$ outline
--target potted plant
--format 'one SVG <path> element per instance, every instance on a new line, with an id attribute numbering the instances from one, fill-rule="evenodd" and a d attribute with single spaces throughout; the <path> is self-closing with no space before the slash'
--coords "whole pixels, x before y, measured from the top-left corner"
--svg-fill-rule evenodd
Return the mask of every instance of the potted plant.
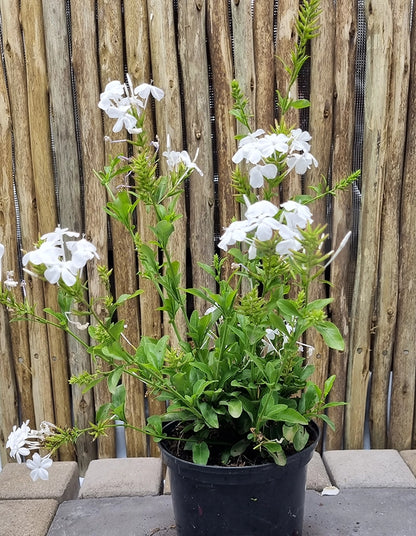
<path id="1" fill-rule="evenodd" d="M 290 79 L 288 95 L 277 94 L 281 119 L 268 131 L 250 131 L 248 106 L 237 82 L 231 83 L 235 105 L 231 112 L 247 129 L 247 134 L 238 138 L 233 183 L 244 214 L 225 228 L 211 265 L 200 265 L 214 280 L 216 288 L 180 288 L 180 266 L 169 254 L 169 243 L 178 217 L 176 205 L 192 172 L 202 173 L 186 151 L 176 152 L 149 140 L 144 128 L 144 111 L 150 96 L 160 101 L 164 91 L 146 83 L 134 88 L 129 77 L 127 83 L 109 82 L 98 103 L 106 114 L 115 119 L 114 132 L 124 127 L 131 135 L 134 157 L 116 156 L 97 176 L 108 192 L 107 213 L 125 226 L 137 253 L 141 276 L 152 280 L 160 296 L 161 310 L 167 315 L 175 336 L 156 339 L 144 336 L 136 348 L 123 336 L 124 321 L 116 315 L 119 306 L 141 293 L 140 289 L 114 298 L 111 293 L 110 270 L 99 266 L 99 273 L 109 292 L 98 301 L 108 311 L 104 321 L 96 312 L 97 300 L 88 299 L 88 286 L 81 273 L 88 260 L 99 256 L 94 245 L 76 233 L 59 227 L 42 237 L 34 250 L 23 255 L 23 265 L 34 274 L 59 287 L 59 311 L 45 310 L 46 317 L 17 295 L 13 274 L 8 273 L 0 291 L 0 301 L 15 318 L 46 323 L 65 331 L 87 349 L 93 358 L 100 358 L 109 365 L 109 370 L 85 373 L 69 381 L 91 388 L 104 379 L 113 399 L 98 411 L 97 422 L 86 429 L 62 429 L 44 422 L 38 430 L 31 430 L 28 422 L 14 428 L 6 444 L 17 461 L 43 446 L 50 450 L 45 457 L 36 453 L 27 462 L 33 479 L 46 478 L 53 452 L 66 442 L 75 442 L 82 432 L 97 437 L 118 423 L 131 428 L 124 415 L 125 390 L 119 379 L 126 373 L 145 384 L 150 394 L 167 403 L 165 414 L 149 416 L 144 431 L 160 443 L 163 457 L 171 471 L 171 483 L 178 534 L 300 534 L 302 529 L 306 468 L 318 440 L 318 428 L 313 421 L 318 418 L 332 426 L 324 410 L 341 402 L 326 402 L 335 378 L 331 376 L 321 387 L 310 381 L 313 370 L 313 348 L 304 343 L 305 332 L 314 329 L 330 348 L 342 350 L 344 344 L 339 331 L 327 317 L 326 309 L 331 299 L 310 300 L 310 285 L 325 278 L 325 270 L 338 252 L 325 252 L 325 228 L 314 224 L 310 206 L 314 200 L 348 187 L 357 177 L 356 172 L 330 189 L 324 184 L 309 195 L 299 195 L 280 204 L 276 202 L 279 186 L 291 171 L 302 174 L 318 163 L 310 151 L 310 133 L 285 125 L 286 111 L 306 107 L 310 103 L 290 97 L 290 90 L 306 58 L 306 43 L 316 34 L 320 3 L 315 0 L 301 5 L 296 28 L 300 37 L 287 68 Z M 139 206 L 154 212 L 153 243 L 145 243 L 135 228 L 133 215 Z M 205 312 L 190 308 L 194 296 L 207 303 Z M 165 176 L 157 173 L 159 159 L 166 159 L 169 171 Z M 90 344 L 78 335 L 78 329 L 88 328 Z M 113 188 L 118 180 L 128 178 L 128 188 Z M 85 321 L 90 317 L 96 319 L 90 326 Z"/>

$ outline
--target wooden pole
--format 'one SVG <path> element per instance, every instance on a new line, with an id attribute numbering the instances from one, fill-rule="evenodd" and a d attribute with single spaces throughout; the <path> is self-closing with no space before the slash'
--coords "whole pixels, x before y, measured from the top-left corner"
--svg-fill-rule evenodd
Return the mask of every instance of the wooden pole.
<path id="1" fill-rule="evenodd" d="M 21 91 L 13 91 L 13 99 L 27 99 L 20 117 L 16 117 L 15 144 L 16 167 L 15 172 L 15 182 L 20 212 L 21 237 L 23 250 L 30 251 L 39 238 L 39 226 L 45 221 L 57 221 L 51 216 L 56 208 L 52 166 L 46 63 L 46 57 L 43 28 L 42 5 L 40 0 L 31 1 L 21 0 L 19 14 L 17 1 L 14 10 L 4 10 L 8 15 L 15 14 L 13 35 L 18 35 L 17 29 L 21 25 L 24 37 L 24 63 L 23 59 L 23 43 L 18 57 L 14 57 L 8 69 L 10 78 L 19 80 L 18 69 L 25 64 L 25 72 L 21 74 Z M 54 409 L 52 389 L 48 333 L 45 325 L 33 323 L 27 326 L 30 354 L 24 355 L 25 370 L 30 370 L 32 379 L 32 395 L 36 422 L 32 422 L 32 427 L 38 426 L 43 419 L 54 423 L 56 417 Z M 27 297 L 31 303 L 35 303 L 40 314 L 45 305 L 44 286 L 39 279 L 25 276 Z M 25 156 L 20 164 L 17 159 L 24 157 L 27 146 L 30 146 L 30 156 Z M 43 209 L 38 211 L 40 204 Z M 23 148 L 18 149 L 21 143 Z"/>
<path id="2" fill-rule="evenodd" d="M 132 78 L 133 85 L 136 86 L 145 82 L 150 83 L 151 77 L 149 34 L 147 11 L 147 1 L 128 0 L 124 4 L 124 21 L 126 44 L 126 55 L 127 69 Z M 156 308 L 160 306 L 158 294 L 151 281 L 144 278 L 138 278 L 139 285 L 143 292 L 140 298 L 140 326 L 141 334 L 157 338 L 161 336 L 161 319 Z M 143 428 L 146 420 L 146 410 L 145 387 L 133 377 L 127 375 L 122 379 L 127 391 L 126 410 L 127 417 L 139 428 Z M 160 452 L 156 444 L 144 436 L 139 437 L 137 431 L 126 429 L 127 454 L 133 456 L 144 455 L 150 450 L 151 455 L 157 456 Z M 154 236 L 149 227 L 154 224 L 154 220 L 145 210 L 137 210 L 137 228 L 143 240 L 154 240 Z M 146 128 L 152 140 L 154 131 L 153 116 L 149 105 L 146 115 Z M 149 398 L 148 401 L 149 413 L 161 413 L 165 407 Z"/>
<path id="3" fill-rule="evenodd" d="M 233 72 L 227 3 L 207 0 L 207 31 L 209 55 L 211 60 L 215 123 L 215 140 L 217 151 L 218 193 L 219 223 L 221 231 L 231 223 L 232 219 L 238 212 L 237 204 L 234 199 L 234 191 L 231 184 L 231 176 L 233 168 L 232 157 L 236 149 L 235 135 L 236 131 L 235 121 L 229 113 L 233 105 L 230 86 L 233 76 Z"/>
<path id="4" fill-rule="evenodd" d="M 320 7 L 325 15 L 320 18 L 320 24 L 319 35 L 311 41 L 311 61 L 310 94 L 311 107 L 309 114 L 309 131 L 312 137 L 311 144 L 311 151 L 318 162 L 318 168 L 312 166 L 305 176 L 305 193 L 311 193 L 310 186 L 315 186 L 321 183 L 323 174 L 327 178 L 329 173 L 332 146 L 334 78 L 333 69 L 334 62 L 335 14 L 334 3 L 330 0 L 323 0 Z M 310 361 L 315 367 L 311 380 L 322 388 L 328 375 L 329 362 L 329 350 L 322 338 L 315 333 L 309 332 L 306 337 L 306 343 L 315 348 Z M 327 221 L 327 199 L 322 199 L 311 206 L 314 224 L 326 225 Z M 326 289 L 319 281 L 312 284 L 310 290 L 310 300 L 326 298 Z M 326 69 L 326 75 L 322 77 L 322 70 Z M 323 247 L 330 248 L 326 243 Z"/>
<path id="5" fill-rule="evenodd" d="M 0 175 L 0 241 L 5 248 L 4 255 L 1 261 L 0 276 L 2 289 L 6 271 L 16 269 L 16 216 L 14 208 L 12 155 L 12 130 L 11 113 L 3 69 L 0 65 L 0 156 L 2 164 Z M 8 459 L 5 446 L 9 434 L 13 426 L 18 424 L 18 402 L 14 368 L 11 342 L 7 310 L 1 305 L 0 310 L 0 460 L 3 467 Z M 19 293 L 19 289 L 15 290 Z"/>
<path id="6" fill-rule="evenodd" d="M 388 156 L 388 164 L 384 186 L 381 228 L 379 270 L 376 309 L 377 316 L 372 361 L 371 400 L 370 411 L 370 427 L 371 447 L 376 448 L 387 448 L 387 419 L 389 384 L 395 340 L 397 310 L 399 267 L 402 259 L 399 253 L 399 228 L 401 215 L 400 202 L 402 183 L 404 150 L 407 133 L 406 125 L 407 103 L 409 84 L 410 38 L 409 32 L 410 24 L 409 3 L 404 0 L 392 2 L 393 41 L 391 61 L 392 65 L 388 107 L 388 127 L 389 133 L 387 146 Z M 399 385 L 403 380 L 407 383 L 409 378 L 401 375 L 406 369 L 407 357 L 403 354 L 395 353 L 399 376 L 395 375 L 394 381 L 398 380 Z M 397 438 L 402 437 L 403 429 L 403 420 L 401 414 L 399 422 L 395 414 L 391 425 L 396 428 Z M 410 438 L 412 427 L 412 419 L 409 414 L 408 425 L 408 433 Z M 408 393 L 409 401 L 414 398 L 415 388 Z M 397 393 L 395 388 L 395 403 Z M 402 398 L 399 405 L 403 404 Z M 400 445 L 400 440 L 395 444 Z"/>
<path id="7" fill-rule="evenodd" d="M 178 4 L 178 24 L 179 54 L 183 84 L 184 100 L 186 104 L 184 109 L 187 149 L 192 158 L 198 153 L 197 165 L 203 171 L 203 176 L 194 171 L 189 180 L 189 224 L 190 232 L 189 239 L 192 268 L 192 286 L 197 287 L 203 287 L 215 289 L 215 280 L 198 266 L 199 261 L 211 266 L 214 252 L 214 178 L 210 115 L 208 69 L 208 63 L 206 45 L 206 2 L 202 0 L 196 4 L 193 0 L 189 0 Z M 204 314 L 207 304 L 202 300 L 194 299 L 194 306 L 200 313 Z"/>
<path id="8" fill-rule="evenodd" d="M 357 31 L 357 15 L 349 0 L 342 0 L 336 4 L 335 20 L 334 75 L 333 141 L 332 170 L 333 181 L 339 180 L 352 172 L 355 110 L 353 104 L 355 97 L 355 62 Z M 348 361 L 348 344 L 350 333 L 351 298 L 350 291 L 354 277 L 354 261 L 351 248 L 352 238 L 331 267 L 330 281 L 333 285 L 329 291 L 334 300 L 334 305 L 330 307 L 331 318 L 340 330 L 345 342 L 345 352 L 330 351 L 329 374 L 335 374 L 337 378 L 331 393 L 331 401 L 344 401 L 346 397 L 347 367 Z M 353 218 L 352 211 L 352 189 L 340 193 L 333 199 L 332 222 L 331 228 L 332 248 L 336 249 L 348 231 L 352 229 Z M 328 414 L 334 423 L 336 431 L 327 430 L 326 449 L 341 449 L 343 444 L 344 406 L 329 409 Z"/>
<path id="9" fill-rule="evenodd" d="M 384 185 L 389 158 L 387 150 L 389 134 L 387 111 L 390 103 L 389 82 L 391 74 L 393 29 L 390 5 L 381 0 L 368 0 L 366 4 L 367 34 L 366 86 L 362 186 L 362 205 L 359 236 L 357 268 L 353 298 L 347 396 L 345 444 L 346 448 L 363 448 L 365 410 L 370 369 L 370 356 L 372 340 L 374 308 L 379 262 L 380 233 Z"/>
<path id="10" fill-rule="evenodd" d="M 405 156 L 400 215 L 400 245 L 398 254 L 399 262 L 398 306 L 396 328 L 396 336 L 393 357 L 393 379 L 391 401 L 390 424 L 388 432 L 388 447 L 402 450 L 416 447 L 416 425 L 415 394 L 416 373 L 415 342 L 414 328 L 416 321 L 416 285 L 414 268 L 416 251 L 414 245 L 414 238 L 416 230 L 416 223 L 414 215 L 414 209 L 416 201 L 416 194 L 414 186 L 414 171 L 416 163 L 416 146 L 415 142 L 416 124 L 416 93 L 415 88 L 416 76 L 416 32 L 413 24 L 411 38 L 410 85 L 407 115 Z M 416 13 L 413 4 L 413 18 Z M 401 60 L 399 66 L 403 65 Z"/>

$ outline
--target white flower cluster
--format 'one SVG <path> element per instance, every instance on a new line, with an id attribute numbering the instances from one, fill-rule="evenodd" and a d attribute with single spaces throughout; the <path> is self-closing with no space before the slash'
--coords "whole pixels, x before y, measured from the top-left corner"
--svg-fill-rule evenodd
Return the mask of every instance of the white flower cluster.
<path id="1" fill-rule="evenodd" d="M 308 207 L 294 201 L 288 201 L 280 205 L 281 209 L 279 219 L 275 219 L 279 212 L 279 208 L 269 201 L 262 200 L 250 205 L 246 199 L 248 207 L 245 213 L 245 220 L 232 222 L 226 229 L 218 244 L 219 248 L 226 250 L 237 242 L 246 242 L 249 246 L 248 254 L 250 259 L 254 259 L 257 254 L 256 241 L 264 242 L 271 239 L 275 230 L 279 233 L 281 239 L 276 243 L 276 253 L 283 255 L 290 255 L 293 250 L 297 251 L 301 248 L 300 235 L 299 229 L 304 229 L 308 223 L 312 223 L 312 215 Z"/>
<path id="2" fill-rule="evenodd" d="M 142 111 L 146 106 L 150 94 L 159 101 L 163 98 L 164 94 L 163 90 L 150 84 L 144 83 L 134 88 L 132 84 L 131 77 L 127 75 L 128 84 L 123 84 L 119 81 L 112 81 L 107 84 L 104 91 L 100 96 L 100 100 L 98 105 L 110 118 L 117 119 L 112 132 L 119 132 L 124 126 L 130 134 L 137 134 L 142 131 L 137 125 L 137 117 L 141 115 Z"/>
<path id="3" fill-rule="evenodd" d="M 79 238 L 79 233 L 70 231 L 66 228 L 57 227 L 54 232 L 44 234 L 41 238 L 43 241 L 38 248 L 25 254 L 22 260 L 24 267 L 30 262 L 34 265 L 45 265 L 46 267 L 44 274 L 45 279 L 52 284 L 56 283 L 62 278 L 63 282 L 68 286 L 74 286 L 77 276 L 85 265 L 87 261 L 93 258 L 99 258 L 94 245 L 84 238 L 74 241 L 69 241 L 64 245 L 63 236 Z M 67 254 L 66 249 L 72 254 L 71 259 L 67 260 Z"/>
<path id="4" fill-rule="evenodd" d="M 5 288 L 8 290 L 10 290 L 18 286 L 18 282 L 14 280 L 14 272 L 12 271 L 7 271 L 6 274 L 6 278 L 3 283 Z M 2 281 L 2 259 L 4 255 L 5 249 L 4 245 L 0 243 L 0 284 Z"/>
<path id="5" fill-rule="evenodd" d="M 282 133 L 278 134 L 265 134 L 265 130 L 259 129 L 240 140 L 238 148 L 232 159 L 234 163 L 239 164 L 242 160 L 253 165 L 249 172 L 249 180 L 251 187 L 256 188 L 263 187 L 265 178 L 270 180 L 275 178 L 277 174 L 277 165 L 270 163 L 266 163 L 266 159 L 271 157 L 276 153 L 282 155 L 286 155 L 286 163 L 289 171 L 293 169 L 299 174 L 303 174 L 310 168 L 312 164 L 317 168 L 318 163 L 314 156 L 310 153 L 310 144 L 308 143 L 311 139 L 309 132 L 299 129 L 295 129 L 291 131 L 289 136 Z"/>
<path id="6" fill-rule="evenodd" d="M 171 150 L 170 141 L 170 137 L 168 134 L 167 139 L 167 150 L 161 154 L 166 158 L 166 161 L 169 171 L 178 171 L 178 169 L 181 164 L 185 166 L 185 173 L 193 169 L 203 176 L 203 173 L 200 169 L 195 162 L 198 156 L 199 150 L 197 150 L 194 158 L 191 162 L 191 158 L 188 152 L 184 150 L 180 151 L 181 152 Z"/>
<path id="7" fill-rule="evenodd" d="M 10 449 L 10 456 L 16 459 L 18 463 L 22 463 L 22 457 L 28 457 L 32 450 L 37 450 L 42 447 L 46 438 L 54 434 L 53 430 L 55 427 L 53 424 L 43 421 L 40 426 L 40 430 L 34 430 L 30 429 L 28 420 L 19 427 L 13 426 L 13 429 L 9 436 L 5 447 Z M 42 458 L 37 451 L 32 457 L 33 458 L 26 461 L 27 467 L 31 470 L 30 475 L 33 481 L 40 479 L 44 480 L 48 480 L 48 470 L 52 464 L 52 460 L 49 453 Z"/>

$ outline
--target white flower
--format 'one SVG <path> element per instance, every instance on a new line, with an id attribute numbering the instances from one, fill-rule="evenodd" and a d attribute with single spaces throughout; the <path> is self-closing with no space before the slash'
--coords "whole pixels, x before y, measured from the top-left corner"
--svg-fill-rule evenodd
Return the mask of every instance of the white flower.
<path id="1" fill-rule="evenodd" d="M 24 267 L 29 262 L 35 265 L 45 265 L 44 277 L 49 283 L 53 284 L 57 283 L 60 279 L 68 286 L 73 286 L 76 282 L 80 270 L 85 266 L 86 262 L 94 257 L 99 258 L 94 245 L 84 238 L 77 241 L 68 241 L 67 248 L 72 254 L 72 260 L 66 260 L 63 238 L 64 236 L 73 237 L 79 237 L 79 233 L 74 232 L 57 227 L 53 233 L 46 233 L 41 237 L 44 241 L 38 248 L 25 254 L 22 260 Z"/>
<path id="2" fill-rule="evenodd" d="M 263 136 L 265 137 L 261 139 L 259 144 L 261 148 L 262 154 L 264 157 L 268 157 L 272 156 L 275 152 L 282 153 L 288 153 L 288 138 L 285 134 L 281 133 L 277 134 L 273 133 Z"/>
<path id="3" fill-rule="evenodd" d="M 298 251 L 301 247 L 301 241 L 300 243 L 301 236 L 299 232 L 295 229 L 283 224 L 280 224 L 279 229 L 279 234 L 284 239 L 278 242 L 275 249 L 278 254 L 282 256 L 291 255 L 293 251 Z"/>
<path id="4" fill-rule="evenodd" d="M 161 154 L 166 158 L 168 169 L 171 171 L 177 171 L 180 165 L 183 164 L 187 171 L 194 169 L 203 177 L 203 173 L 195 163 L 198 155 L 199 151 L 198 149 L 196 153 L 193 161 L 192 162 L 189 153 L 184 150 L 180 152 L 172 151 L 170 147 L 170 137 L 168 134 L 167 141 L 167 150 Z"/>
<path id="5" fill-rule="evenodd" d="M 63 247 L 56 245 L 52 242 L 45 241 L 36 249 L 25 254 L 22 260 L 23 266 L 25 266 L 30 262 L 35 265 L 39 265 L 43 264 L 48 265 L 57 263 L 64 254 Z"/>
<path id="6" fill-rule="evenodd" d="M 263 186 L 264 182 L 264 177 L 267 179 L 272 179 L 276 177 L 277 171 L 277 167 L 273 164 L 268 164 L 264 165 L 257 165 L 252 168 L 249 173 L 249 181 L 252 188 L 259 188 Z"/>
<path id="7" fill-rule="evenodd" d="M 237 242 L 242 242 L 246 240 L 248 230 L 247 221 L 233 221 L 225 230 L 225 232 L 222 236 L 219 243 L 218 242 L 218 247 L 226 251 L 228 247 L 233 245 Z"/>
<path id="8" fill-rule="evenodd" d="M 100 100 L 98 104 L 99 108 L 100 108 L 106 112 L 108 108 L 112 106 L 116 103 L 120 101 L 125 91 L 125 86 L 118 81 L 110 81 L 106 86 L 104 92 L 100 96 Z"/>
<path id="9" fill-rule="evenodd" d="M 257 143 L 258 141 L 259 136 L 260 136 L 266 133 L 263 129 L 257 129 L 254 133 L 250 133 L 244 137 L 239 141 L 239 147 L 244 146 L 242 145 Z"/>
<path id="10" fill-rule="evenodd" d="M 7 271 L 6 274 L 6 279 L 4 282 L 4 286 L 9 290 L 10 290 L 18 286 L 18 282 L 14 280 L 14 272 L 12 271 Z"/>
<path id="11" fill-rule="evenodd" d="M 123 127 L 125 127 L 129 133 L 132 129 L 136 129 L 136 125 L 137 121 L 135 117 L 129 113 L 130 109 L 130 105 L 126 105 L 124 106 L 117 106 L 119 107 L 112 106 L 107 109 L 106 112 L 109 117 L 117 120 L 112 129 L 114 133 L 120 132 Z"/>
<path id="12" fill-rule="evenodd" d="M 313 221 L 311 212 L 308 206 L 304 204 L 298 203 L 292 200 L 280 204 L 284 210 L 283 215 L 285 219 L 288 226 L 294 229 L 298 227 L 304 229 L 308 223 L 312 223 Z"/>
<path id="13" fill-rule="evenodd" d="M 138 95 L 142 98 L 146 100 L 147 100 L 150 94 L 157 100 L 160 101 L 164 96 L 164 91 L 161 89 L 151 84 L 143 83 L 141 84 L 135 88 L 134 93 Z"/>
<path id="14" fill-rule="evenodd" d="M 17 427 L 14 424 L 12 431 L 9 435 L 6 444 L 6 448 L 10 448 L 10 456 L 16 459 L 18 463 L 22 463 L 21 456 L 27 456 L 31 453 L 29 449 L 26 445 L 26 442 L 30 433 L 30 429 L 28 425 L 29 420 L 25 422 L 27 423 L 22 423 L 21 427 Z"/>
<path id="15" fill-rule="evenodd" d="M 88 260 L 95 258 L 99 259 L 96 249 L 95 245 L 90 242 L 84 238 L 80 240 L 76 241 L 70 241 L 66 244 L 69 251 L 71 251 L 72 255 L 71 261 L 73 266 L 78 269 L 82 269 L 85 265 Z"/>
<path id="16" fill-rule="evenodd" d="M 295 172 L 302 175 L 310 168 L 312 164 L 316 167 L 318 166 L 318 162 L 313 156 L 313 155 L 308 152 L 304 152 L 303 154 L 295 153 L 289 155 L 286 160 L 289 170 L 295 169 Z"/>
<path id="17" fill-rule="evenodd" d="M 150 84 L 142 84 L 133 89 L 131 77 L 127 73 L 127 84 L 123 84 L 118 81 L 112 81 L 107 84 L 103 93 L 101 93 L 98 105 L 109 117 L 117 120 L 113 127 L 113 132 L 120 132 L 123 127 L 131 134 L 137 134 L 143 131 L 137 127 L 137 116 L 140 116 L 147 103 L 150 93 L 155 99 L 160 100 L 164 95 L 164 91 Z"/>
<path id="18" fill-rule="evenodd" d="M 291 131 L 290 136 L 290 153 L 297 151 L 302 151 L 306 153 L 310 152 L 310 144 L 308 143 L 311 139 L 311 136 L 308 131 L 303 131 L 299 128 Z"/>
<path id="19" fill-rule="evenodd" d="M 44 273 L 44 277 L 49 283 L 54 284 L 58 282 L 61 277 L 63 281 L 67 286 L 73 286 L 76 282 L 76 277 L 79 271 L 77 267 L 70 261 L 66 261 L 60 260 L 55 263 L 48 266 Z"/>
<path id="20" fill-rule="evenodd" d="M 265 200 L 261 200 L 249 206 L 245 214 L 249 224 L 250 230 L 254 230 L 256 228 L 255 236 L 258 240 L 263 241 L 269 240 L 272 237 L 273 231 L 279 228 L 279 224 L 274 217 L 278 213 L 278 208 L 272 203 Z"/>
<path id="21" fill-rule="evenodd" d="M 257 164 L 263 157 L 262 153 L 259 147 L 257 139 L 255 142 L 250 143 L 246 143 L 242 145 L 240 144 L 239 148 L 232 158 L 232 161 L 237 164 L 241 162 L 243 159 L 252 164 Z"/>
<path id="22" fill-rule="evenodd" d="M 67 228 L 62 228 L 59 226 L 55 228 L 54 232 L 46 233 L 40 238 L 45 241 L 54 245 L 58 244 L 62 244 L 64 236 L 71 237 L 79 237 L 79 233 L 71 231 Z"/>
<path id="23" fill-rule="evenodd" d="M 38 453 L 34 453 L 31 461 L 27 459 L 26 464 L 29 469 L 31 469 L 30 476 L 34 482 L 39 479 L 39 478 L 43 480 L 48 480 L 49 475 L 47 469 L 51 467 L 52 463 L 52 459 L 48 455 L 42 458 Z"/>
<path id="24" fill-rule="evenodd" d="M 273 342 L 276 337 L 280 333 L 278 329 L 273 330 L 269 328 L 266 328 L 266 336 L 263 340 L 264 345 L 264 349 L 266 353 L 275 352 L 276 350 L 275 346 L 274 346 Z"/>
<path id="25" fill-rule="evenodd" d="M 211 314 L 217 311 L 218 310 L 218 306 L 216 305 L 214 305 L 206 309 L 205 314 L 204 312 L 204 316 L 209 315 L 207 314 Z"/>

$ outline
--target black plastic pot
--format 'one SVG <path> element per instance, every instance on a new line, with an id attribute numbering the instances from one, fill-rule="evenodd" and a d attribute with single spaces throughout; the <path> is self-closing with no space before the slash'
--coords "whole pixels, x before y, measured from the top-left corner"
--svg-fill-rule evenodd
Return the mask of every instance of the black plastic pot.
<path id="1" fill-rule="evenodd" d="M 273 463 L 255 466 L 239 467 L 204 466 L 185 461 L 171 454 L 162 443 L 160 444 L 163 460 L 169 468 L 173 506 L 178 536 L 300 536 L 302 532 L 306 483 L 306 474 L 307 464 L 311 459 L 319 437 L 319 429 L 313 422 L 310 427 L 310 433 L 313 443 L 303 450 L 288 457 L 286 466 L 280 467 Z"/>

